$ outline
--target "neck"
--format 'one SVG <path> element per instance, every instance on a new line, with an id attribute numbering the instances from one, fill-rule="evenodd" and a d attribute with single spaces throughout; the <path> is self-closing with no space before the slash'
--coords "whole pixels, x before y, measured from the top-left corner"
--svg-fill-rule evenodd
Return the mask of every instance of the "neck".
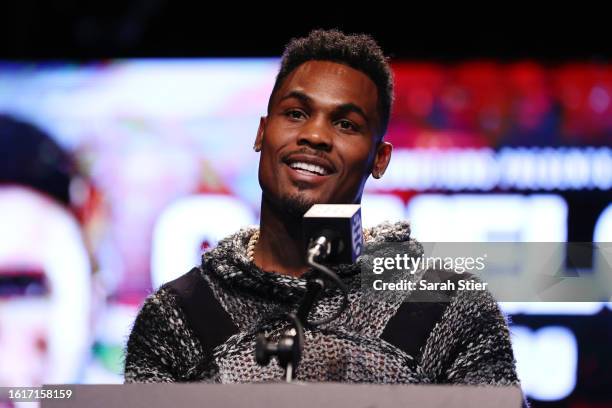
<path id="1" fill-rule="evenodd" d="M 299 277 L 309 269 L 305 259 L 304 246 L 302 235 L 302 217 L 289 214 L 276 207 L 263 196 L 261 208 L 260 235 L 255 248 L 254 258 L 255 264 L 263 270 L 276 272 L 281 274 Z"/>

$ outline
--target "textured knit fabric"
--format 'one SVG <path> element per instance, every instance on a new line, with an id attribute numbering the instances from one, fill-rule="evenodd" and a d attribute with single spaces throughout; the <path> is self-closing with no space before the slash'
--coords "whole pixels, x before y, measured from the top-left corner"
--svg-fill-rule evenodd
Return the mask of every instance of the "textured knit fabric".
<path id="1" fill-rule="evenodd" d="M 487 291 L 458 291 L 453 293 L 418 353 L 409 354 L 380 338 L 386 326 L 406 299 L 398 296 L 379 298 L 364 295 L 360 279 L 361 258 L 356 264 L 339 266 L 334 269 L 349 288 L 349 307 L 339 318 L 328 324 L 306 332 L 303 353 L 296 380 L 381 383 L 390 384 L 423 383 L 450 383 L 507 385 L 518 384 L 507 324 L 495 301 Z M 190 326 L 187 318 L 171 288 L 163 287 L 148 297 L 138 314 L 128 341 L 124 375 L 126 382 L 171 382 L 204 381 L 224 383 L 256 382 L 283 379 L 283 371 L 274 358 L 266 367 L 258 366 L 254 359 L 256 333 L 262 331 L 276 340 L 288 326 L 288 322 L 278 316 L 294 309 L 305 292 L 306 278 L 312 271 L 299 278 L 263 271 L 249 261 L 246 252 L 248 241 L 256 229 L 251 226 L 221 241 L 217 247 L 204 254 L 200 274 L 239 330 L 214 350 L 205 350 Z M 422 252 L 421 244 L 410 238 L 409 223 L 400 222 L 393 224 L 385 223 L 371 229 L 366 247 L 388 242 L 402 243 L 409 254 L 419 256 Z M 326 291 L 310 316 L 310 320 L 322 318 L 334 313 L 343 298 L 333 288 Z M 412 279 L 422 278 L 422 272 L 414 275 Z M 406 333 L 410 336 L 411 327 L 405 327 Z"/>

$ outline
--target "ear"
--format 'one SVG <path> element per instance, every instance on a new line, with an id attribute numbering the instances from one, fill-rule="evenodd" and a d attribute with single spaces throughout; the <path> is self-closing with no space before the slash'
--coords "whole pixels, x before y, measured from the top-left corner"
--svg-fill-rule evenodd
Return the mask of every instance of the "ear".
<path id="1" fill-rule="evenodd" d="M 266 124 L 267 118 L 268 117 L 262 116 L 260 119 L 260 121 L 256 137 L 253 148 L 256 152 L 260 151 L 262 147 L 264 132 Z"/>
<path id="2" fill-rule="evenodd" d="M 391 158 L 393 147 L 391 143 L 382 141 L 378 145 L 372 169 L 372 173 L 373 177 L 377 179 L 382 177 L 382 176 L 386 170 Z"/>

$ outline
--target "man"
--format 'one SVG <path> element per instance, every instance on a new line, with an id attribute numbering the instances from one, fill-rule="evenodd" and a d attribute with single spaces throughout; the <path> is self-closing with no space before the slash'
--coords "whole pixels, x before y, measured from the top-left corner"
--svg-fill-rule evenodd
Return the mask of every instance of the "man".
<path id="1" fill-rule="evenodd" d="M 282 380 L 284 372 L 275 361 L 264 367 L 256 365 L 254 354 L 257 332 L 264 332 L 274 340 L 289 326 L 286 321 L 272 317 L 294 309 L 305 292 L 305 278 L 310 272 L 304 256 L 301 226 L 303 213 L 314 203 L 360 203 L 367 177 L 381 178 L 390 160 L 392 146 L 383 140 L 389 119 L 393 95 L 392 73 L 379 46 L 369 36 L 317 30 L 307 37 L 291 41 L 285 51 L 277 79 L 269 101 L 267 115 L 261 119 L 253 149 L 260 153 L 259 181 L 262 188 L 261 227 L 244 229 L 220 242 L 216 248 L 204 254 L 201 267 L 168 284 L 149 297 L 137 317 L 127 345 L 125 382 L 190 381 L 240 382 Z M 449 292 L 448 301 L 423 304 L 389 300 L 365 299 L 359 283 L 359 264 L 337 266 L 336 271 L 349 288 L 350 306 L 333 322 L 307 331 L 297 380 L 390 383 L 518 384 L 506 322 L 492 297 L 486 292 Z M 421 247 L 411 238 L 408 223 L 384 224 L 365 231 L 366 246 L 383 243 L 405 243 L 408 252 L 418 256 Z M 332 289 L 321 296 L 311 316 L 315 320 L 334 314 L 343 299 Z"/>
<path id="2" fill-rule="evenodd" d="M 82 225 L 77 215 L 82 207 L 76 203 L 70 188 L 71 182 L 80 177 L 74 158 L 66 151 L 46 132 L 30 123 L 6 114 L 0 114 L 0 328 L 0 387 L 37 386 L 46 383 L 71 383 L 82 379 L 84 364 L 90 355 L 90 331 L 92 296 L 92 268 L 91 259 L 84 237 Z"/>

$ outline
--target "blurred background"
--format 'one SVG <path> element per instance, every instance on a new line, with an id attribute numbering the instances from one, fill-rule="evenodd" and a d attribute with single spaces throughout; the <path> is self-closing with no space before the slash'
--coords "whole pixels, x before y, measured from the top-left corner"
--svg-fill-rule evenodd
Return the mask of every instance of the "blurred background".
<path id="1" fill-rule="evenodd" d="M 22 386 L 49 383 L 122 383 L 124 345 L 142 300 L 163 283 L 183 274 L 199 262 L 200 253 L 240 227 L 258 222 L 260 191 L 256 176 L 258 155 L 251 150 L 260 116 L 264 115 L 284 45 L 289 39 L 319 27 L 371 33 L 392 58 L 397 99 L 387 138 L 395 147 L 391 164 L 383 179 L 369 181 L 363 203 L 364 224 L 373 225 L 385 220 L 410 219 L 415 237 L 423 241 L 611 242 L 612 236 L 612 66 L 609 34 L 592 9 L 585 21 L 578 12 L 548 28 L 530 12 L 522 11 L 507 23 L 491 18 L 467 20 L 413 10 L 402 15 L 386 9 L 348 14 L 343 10 L 282 8 L 270 11 L 253 6 L 222 12 L 158 1 L 126 1 L 118 5 L 62 1 L 51 4 L 29 0 L 2 6 L 0 60 L 0 386 Z M 612 401 L 612 303 L 503 303 L 512 323 L 513 342 L 523 387 L 534 407 L 605 407 Z M 577 28 L 586 21 L 589 29 Z"/>

